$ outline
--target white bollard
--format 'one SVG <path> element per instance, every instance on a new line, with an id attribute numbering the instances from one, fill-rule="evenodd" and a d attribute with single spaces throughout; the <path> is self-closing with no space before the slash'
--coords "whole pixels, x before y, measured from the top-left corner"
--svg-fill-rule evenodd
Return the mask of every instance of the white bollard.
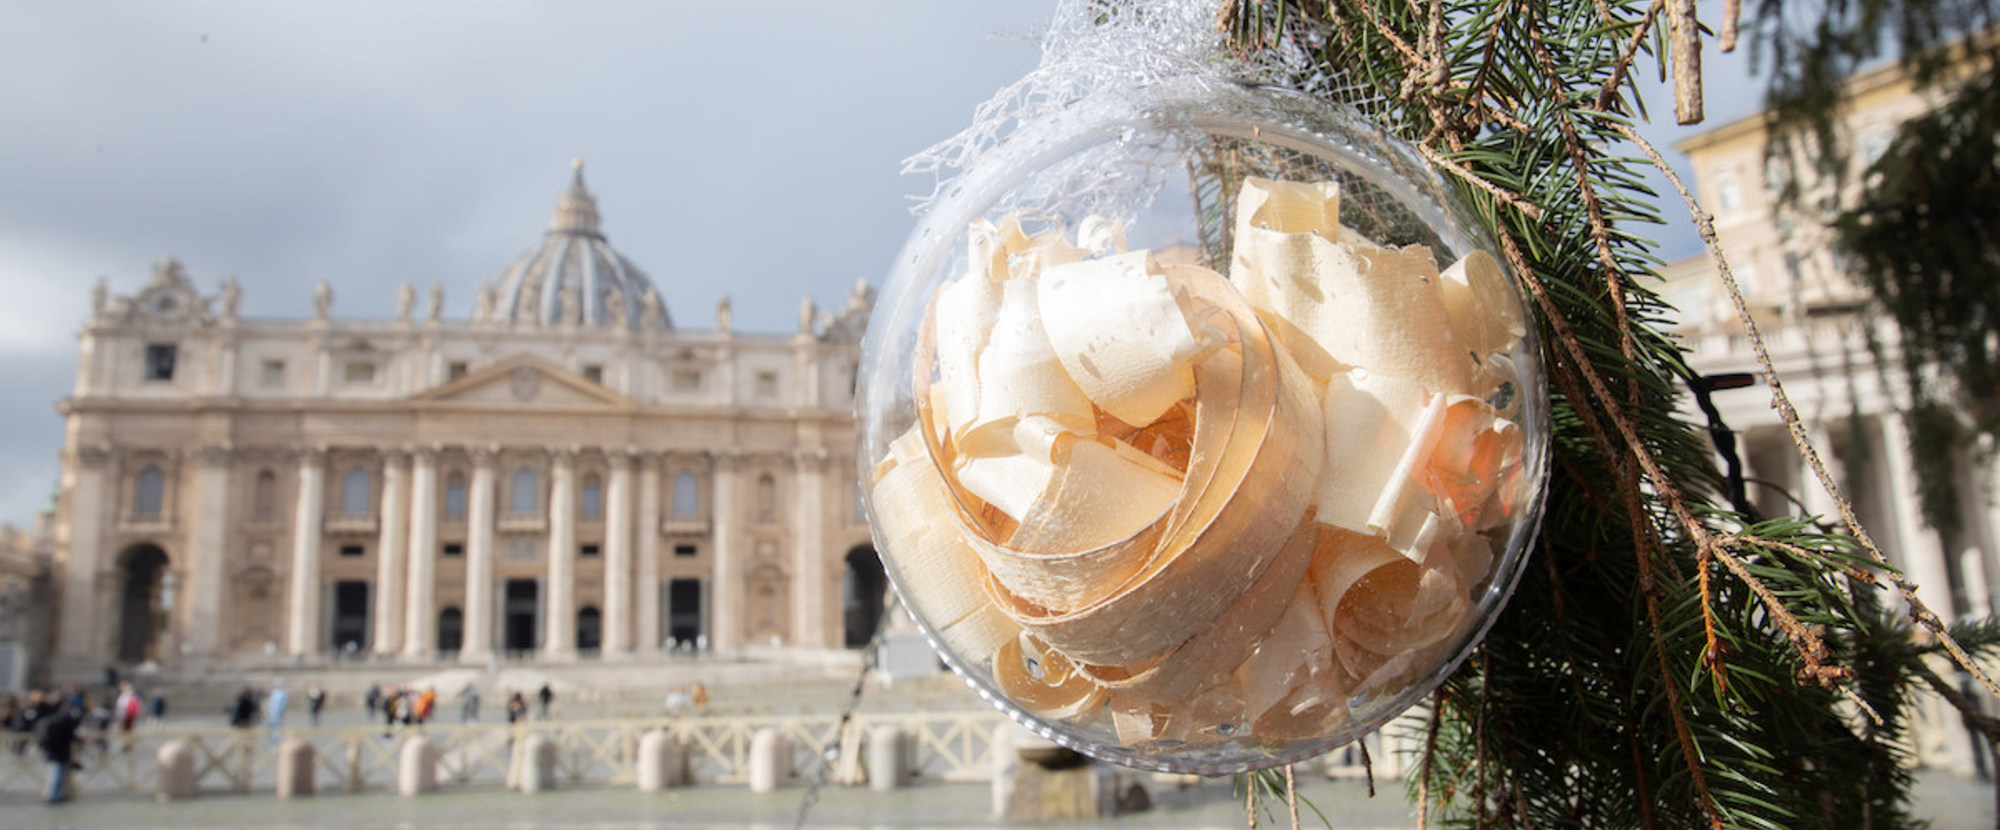
<path id="1" fill-rule="evenodd" d="M 683 783 L 681 753 L 676 739 L 665 730 L 655 729 L 644 734 L 639 743 L 637 763 L 638 790 L 642 792 L 652 793 Z"/>
<path id="2" fill-rule="evenodd" d="M 312 744 L 301 738 L 290 738 L 279 746 L 277 764 L 277 798 L 289 798 L 314 795 L 315 788 L 316 751 Z"/>
<path id="3" fill-rule="evenodd" d="M 997 725 L 990 738 L 989 745 L 990 776 L 993 817 L 1005 817 L 1014 792 L 1014 773 L 1022 763 L 1014 746 L 1014 737 L 1017 727 L 1010 722 Z"/>
<path id="4" fill-rule="evenodd" d="M 438 749 L 427 737 L 415 736 L 404 742 L 399 754 L 397 785 L 399 794 L 408 797 L 434 792 L 437 788 L 437 766 L 439 755 Z"/>
<path id="5" fill-rule="evenodd" d="M 158 771 L 158 787 L 155 798 L 162 801 L 179 800 L 193 797 L 196 789 L 195 752 L 185 740 L 172 740 L 161 746 L 155 755 Z"/>
<path id="6" fill-rule="evenodd" d="M 894 726 L 885 725 L 876 727 L 868 733 L 866 756 L 868 778 L 871 791 L 886 792 L 899 788 L 909 777 L 908 743 L 900 729 Z"/>
<path id="7" fill-rule="evenodd" d="M 769 793 L 788 782 L 792 774 L 792 759 L 789 743 L 779 731 L 773 728 L 765 728 L 755 733 L 752 738 L 748 762 L 748 775 L 750 791 L 757 793 Z"/>
<path id="8" fill-rule="evenodd" d="M 521 744 L 521 760 L 523 764 L 520 775 L 520 790 L 525 793 L 535 793 L 556 789 L 556 745 L 543 735 L 536 734 L 528 736 Z"/>

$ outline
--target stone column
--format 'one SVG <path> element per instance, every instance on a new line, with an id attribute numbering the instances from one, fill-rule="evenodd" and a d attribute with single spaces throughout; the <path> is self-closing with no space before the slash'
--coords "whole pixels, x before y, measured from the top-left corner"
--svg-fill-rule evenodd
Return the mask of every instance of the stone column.
<path id="1" fill-rule="evenodd" d="M 548 513 L 549 539 L 545 633 L 543 653 L 551 657 L 572 657 L 575 652 L 575 624 L 574 570 L 577 551 L 574 498 L 574 450 L 556 450 L 551 453 L 553 459 Z"/>
<path id="2" fill-rule="evenodd" d="M 469 490 L 464 637 L 461 656 L 468 661 L 482 661 L 490 657 L 492 646 L 494 583 L 493 558 L 497 453 L 491 448 L 472 449 L 474 468 Z"/>
<path id="3" fill-rule="evenodd" d="M 1923 601 L 1948 624 L 1957 618 L 1947 562 L 1939 534 L 1924 524 L 1917 492 L 1917 475 L 1909 451 L 1907 426 L 1901 413 L 1885 412 L 1879 416 L 1881 444 L 1886 464 L 1887 488 L 1896 526 L 1894 543 L 1899 550 L 1900 563 L 1908 577 L 1918 585 Z"/>
<path id="4" fill-rule="evenodd" d="M 320 575 L 320 552 L 325 504 L 324 488 L 325 470 L 325 448 L 313 448 L 301 457 L 294 526 L 294 543 L 289 584 L 288 652 L 297 658 L 318 652 L 320 635 L 319 603 Z"/>
<path id="5" fill-rule="evenodd" d="M 607 656 L 623 655 L 630 652 L 632 576 L 631 478 L 633 459 L 631 450 L 614 450 L 608 454 L 610 469 L 605 497 L 606 503 L 604 590 L 602 653 Z"/>
<path id="6" fill-rule="evenodd" d="M 393 655 L 403 647 L 404 579 L 408 498 L 407 487 L 408 456 L 400 451 L 384 451 L 383 482 L 378 518 L 380 523 L 377 548 L 378 564 L 375 594 L 373 652 L 379 655 Z"/>
<path id="7" fill-rule="evenodd" d="M 196 655 L 215 655 L 222 641 L 220 612 L 224 596 L 226 531 L 229 525 L 229 489 L 231 449 L 225 444 L 204 447 L 197 451 L 194 522 L 187 590 L 188 613 L 188 643 Z"/>
<path id="8" fill-rule="evenodd" d="M 103 548 L 103 533 L 115 514 L 117 501 L 110 486 L 116 479 L 112 469 L 112 452 L 108 445 L 72 445 L 75 462 L 64 474 L 73 475 L 68 526 L 57 526 L 58 544 L 66 555 L 60 574 L 62 591 L 57 653 L 61 662 L 80 671 L 94 671 L 110 653 L 98 654 L 96 631 L 102 613 L 96 594 L 100 571 L 110 564 Z"/>
<path id="9" fill-rule="evenodd" d="M 2000 610 L 1995 608 L 1994 596 L 2000 590 L 2000 545 L 2000 465 L 1990 465 L 1983 469 L 1975 469 L 1970 472 L 1976 483 L 1974 497 L 1982 507 L 1972 515 L 1982 518 L 1985 532 L 1980 542 L 1981 556 L 1981 571 L 1985 575 L 1988 600 L 1987 606 L 1967 610 L 1969 615 L 1987 615 Z M 1993 440 L 1982 438 L 1982 445 L 1972 457 L 1989 457 L 1994 450 Z"/>
<path id="10" fill-rule="evenodd" d="M 825 475 L 828 459 L 824 449 L 799 450 L 795 455 L 796 507 L 794 514 L 795 564 L 798 576 L 794 583 L 793 641 L 807 647 L 825 647 L 830 645 L 830 635 L 838 629 L 827 616 L 827 598 L 829 591 L 825 546 L 824 497 Z"/>
<path id="11" fill-rule="evenodd" d="M 738 456 L 734 450 L 720 450 L 713 457 L 711 519 L 713 526 L 713 572 L 709 594 L 709 640 L 712 649 L 718 652 L 732 651 L 740 645 L 741 622 L 738 599 L 742 590 L 736 535 L 738 518 L 735 503 Z"/>
<path id="12" fill-rule="evenodd" d="M 1843 521 L 1834 498 L 1819 481 L 1810 465 L 1801 457 L 1797 457 L 1798 482 L 1798 495 L 1807 510 L 1822 517 L 1822 521 L 1838 528 L 1843 526 Z M 1809 440 L 1828 470 L 1848 498 L 1852 498 L 1853 482 L 1844 481 L 1838 463 L 1834 442 L 1824 422 L 1808 422 L 1806 426 Z M 1788 431 L 1784 436 L 1789 439 Z"/>
<path id="13" fill-rule="evenodd" d="M 633 642 L 644 653 L 656 653 L 660 644 L 660 568 L 659 553 L 661 488 L 660 459 L 653 454 L 642 454 L 637 457 L 640 471 L 637 537 L 636 634 Z"/>
<path id="14" fill-rule="evenodd" d="M 437 504 L 438 460 L 435 448 L 424 448 L 415 451 L 412 483 L 406 606 L 404 656 L 417 658 L 434 656 L 436 641 L 435 573 L 437 556 Z"/>
<path id="15" fill-rule="evenodd" d="M 226 333 L 216 340 L 218 370 L 215 385 L 215 394 L 226 396 L 236 395 L 237 357 L 237 341 L 235 335 Z"/>

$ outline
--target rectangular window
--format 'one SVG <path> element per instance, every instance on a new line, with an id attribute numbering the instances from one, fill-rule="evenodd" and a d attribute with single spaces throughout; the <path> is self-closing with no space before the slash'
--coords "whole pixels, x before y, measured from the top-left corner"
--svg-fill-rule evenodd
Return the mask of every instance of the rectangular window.
<path id="1" fill-rule="evenodd" d="M 445 557 L 458 557 L 462 556 L 464 551 L 463 544 L 459 543 L 445 543 L 442 547 L 441 554 Z"/>
<path id="2" fill-rule="evenodd" d="M 1731 179 L 1725 179 L 1717 183 L 1717 196 L 1720 212 L 1727 214 L 1738 210 L 1741 206 L 1741 199 L 1740 190 L 1736 182 Z"/>
<path id="3" fill-rule="evenodd" d="M 598 364 L 583 365 L 581 374 L 587 380 L 593 383 L 603 384 L 603 366 Z"/>
<path id="4" fill-rule="evenodd" d="M 778 374 L 773 371 L 758 371 L 755 376 L 755 395 L 761 399 L 774 399 L 778 397 Z"/>
<path id="5" fill-rule="evenodd" d="M 365 547 L 357 544 L 350 544 L 339 546 L 339 556 L 344 557 L 360 557 L 365 555 Z"/>
<path id="6" fill-rule="evenodd" d="M 675 544 L 673 553 L 675 557 L 684 558 L 696 557 L 699 548 L 692 544 Z"/>
<path id="7" fill-rule="evenodd" d="M 171 381 L 174 376 L 177 354 L 177 344 L 156 344 L 145 346 L 145 380 L 150 381 Z"/>
<path id="8" fill-rule="evenodd" d="M 701 388 L 702 372 L 698 369 L 683 368 L 673 370 L 671 379 L 672 387 L 676 392 L 690 392 L 697 391 Z"/>
<path id="9" fill-rule="evenodd" d="M 469 363 L 466 361 L 450 361 L 447 365 L 447 382 L 457 380 L 465 376 L 469 371 Z"/>
<path id="10" fill-rule="evenodd" d="M 259 383 L 261 387 L 269 389 L 280 389 L 284 387 L 286 382 L 286 361 L 278 359 L 267 359 L 262 361 L 259 378 Z"/>
<path id="11" fill-rule="evenodd" d="M 374 383 L 376 370 L 373 362 L 361 361 L 350 361 L 345 364 L 343 370 L 343 380 L 348 385 L 365 385 Z"/>
<path id="12" fill-rule="evenodd" d="M 583 557 L 595 557 L 599 555 L 601 550 L 600 545 L 593 543 L 587 543 L 581 545 L 579 549 L 579 555 Z"/>

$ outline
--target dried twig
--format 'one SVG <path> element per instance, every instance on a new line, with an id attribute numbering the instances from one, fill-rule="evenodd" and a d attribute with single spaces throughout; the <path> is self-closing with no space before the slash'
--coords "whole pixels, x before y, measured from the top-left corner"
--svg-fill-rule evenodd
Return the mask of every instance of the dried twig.
<path id="1" fill-rule="evenodd" d="M 1864 527 L 1811 441 L 1807 429 L 1790 400 L 1741 289 L 1722 249 L 1711 218 L 1701 207 L 1675 171 L 1653 145 L 1628 126 L 1615 125 L 1615 130 L 1645 153 L 1651 162 L 1664 174 L 1688 207 L 1727 293 L 1735 307 L 1749 343 L 1773 396 L 1773 402 L 1797 449 L 1834 502 L 1851 534 L 1888 578 L 1909 607 L 1912 619 L 1936 636 L 1957 665 L 1972 674 L 1990 693 L 2000 697 L 2000 687 L 1945 630 L 1944 622 L 1917 594 L 1917 587 L 1890 564 Z"/>

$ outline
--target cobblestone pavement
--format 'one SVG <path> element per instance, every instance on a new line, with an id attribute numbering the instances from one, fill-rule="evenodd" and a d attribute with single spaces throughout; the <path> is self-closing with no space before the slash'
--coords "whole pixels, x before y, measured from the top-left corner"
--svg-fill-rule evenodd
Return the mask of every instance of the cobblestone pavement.
<path id="1" fill-rule="evenodd" d="M 347 828 L 601 830 L 792 827 L 807 791 L 802 786 L 756 796 L 739 787 L 700 787 L 647 795 L 626 788 L 574 790 L 527 795 L 502 790 L 460 790 L 407 799 L 389 793 L 335 794 L 280 802 L 269 794 L 215 795 L 164 805 L 134 795 L 86 795 L 77 802 L 52 807 L 20 794 L 0 797 L 0 828 L 58 828 L 135 830 Z M 883 795 L 863 788 L 827 788 L 805 822 L 814 828 L 998 828 L 1014 826 L 1135 828 L 1243 828 L 1247 823 L 1240 797 L 1224 779 L 1181 790 L 1156 786 L 1154 809 L 1091 824 L 1065 823 L 1010 825 L 992 819 L 990 790 L 985 784 L 937 784 L 914 786 Z M 1415 822 L 1396 782 L 1385 782 L 1379 797 L 1368 799 L 1364 783 L 1351 780 L 1302 781 L 1302 796 L 1326 816 L 1324 824 L 1304 805 L 1301 826 L 1348 830 L 1413 827 Z M 1995 827 L 1993 790 L 1986 784 L 1934 774 L 1921 776 L 1916 794 L 1919 810 L 1932 819 L 1934 830 L 1971 830 Z M 1285 826 L 1290 822 L 1282 815 L 1266 815 L 1259 827 Z"/>

